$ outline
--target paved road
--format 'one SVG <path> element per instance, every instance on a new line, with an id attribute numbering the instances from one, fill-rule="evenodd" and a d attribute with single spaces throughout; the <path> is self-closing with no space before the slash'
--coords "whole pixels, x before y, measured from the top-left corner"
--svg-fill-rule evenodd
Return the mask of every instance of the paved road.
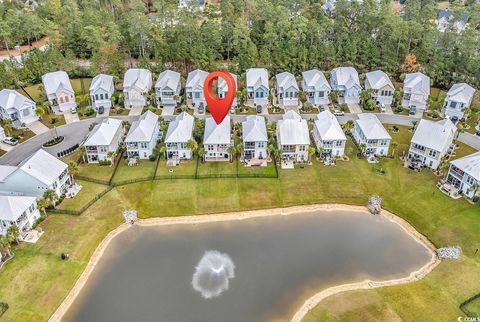
<path id="1" fill-rule="evenodd" d="M 57 128 L 58 135 L 63 135 L 65 138 L 64 142 L 54 147 L 45 150 L 54 155 L 58 152 L 66 149 L 76 144 L 80 144 L 84 141 L 88 134 L 90 124 L 94 122 L 99 123 L 105 117 L 88 119 L 58 127 Z M 42 147 L 42 144 L 54 137 L 54 130 L 51 130 L 46 133 L 41 134 L 19 145 L 0 158 L 0 164 L 16 165 Z M 393 114 L 379 113 L 375 113 L 382 123 L 408 126 L 412 126 L 412 121 L 419 121 L 418 117 Z M 467 133 L 461 133 L 459 136 L 459 141 L 480 151 L 480 137 Z M 355 114 L 348 114 L 336 118 L 343 124 L 350 120 L 355 120 L 359 116 Z M 245 120 L 248 115 L 231 115 L 233 122 L 241 122 Z M 117 118 L 130 121 L 138 120 L 138 116 L 114 116 Z M 267 118 L 269 122 L 278 121 L 283 115 L 268 115 Z M 317 114 L 302 114 L 302 118 L 307 119 L 316 119 Z M 172 115 L 164 118 L 170 120 L 176 117 Z M 204 114 L 201 118 L 206 118 Z"/>
<path id="2" fill-rule="evenodd" d="M 51 148 L 45 148 L 45 150 L 55 156 L 56 156 L 57 152 L 62 151 L 75 145 L 76 144 L 81 144 L 88 135 L 90 124 L 101 122 L 103 118 L 92 118 L 57 127 L 56 131 L 60 136 L 64 136 L 65 140 L 61 143 Z M 5 165 L 17 165 L 42 147 L 45 142 L 51 139 L 55 136 L 55 130 L 52 129 L 45 133 L 36 136 L 19 145 L 5 154 L 0 159 L 0 164 Z M 115 118 L 123 119 L 131 121 L 138 119 L 138 116 L 120 116 Z"/>

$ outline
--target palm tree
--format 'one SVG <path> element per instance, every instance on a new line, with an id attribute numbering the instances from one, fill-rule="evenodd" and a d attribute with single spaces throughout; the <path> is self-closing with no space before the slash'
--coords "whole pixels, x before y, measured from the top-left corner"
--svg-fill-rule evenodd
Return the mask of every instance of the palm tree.
<path id="1" fill-rule="evenodd" d="M 361 154 L 365 154 L 365 152 L 367 145 L 365 143 L 361 143 L 359 147 L 360 147 L 360 152 Z"/>
<path id="2" fill-rule="evenodd" d="M 8 119 L 4 119 L 2 123 L 2 125 L 7 136 L 12 136 L 13 124 L 12 120 Z"/>
<path id="3" fill-rule="evenodd" d="M 37 106 L 35 113 L 36 111 L 36 113 L 39 117 L 41 120 L 43 115 L 44 116 L 46 113 L 45 109 L 43 107 L 39 106 L 38 108 Z"/>
<path id="4" fill-rule="evenodd" d="M 472 200 L 474 200 L 480 188 L 480 184 L 478 183 L 474 183 L 471 187 L 471 188 L 473 191 Z"/>
<path id="5" fill-rule="evenodd" d="M 50 204 L 50 203 L 47 199 L 43 198 L 37 202 L 37 205 L 38 209 L 42 211 L 45 217 L 47 215 L 46 210 L 46 209 Z"/>
<path id="6" fill-rule="evenodd" d="M 202 158 L 202 163 L 204 160 L 205 150 L 203 146 L 199 148 L 198 151 L 198 156 Z"/>
<path id="7" fill-rule="evenodd" d="M 393 142 L 391 143 L 392 151 L 392 156 L 394 159 L 395 155 L 395 151 L 398 145 L 398 144 L 397 142 Z"/>
<path id="8" fill-rule="evenodd" d="M 6 236 L 0 236 L 0 248 L 4 249 L 7 255 L 7 257 L 11 257 L 12 256 L 11 249 L 11 242 L 8 237 L 8 236 L 4 235 Z"/>
<path id="9" fill-rule="evenodd" d="M 230 162 L 233 162 L 233 157 L 235 156 L 236 152 L 236 148 L 232 145 L 230 146 L 229 146 L 227 150 L 229 154 L 230 158 Z"/>
<path id="10" fill-rule="evenodd" d="M 166 149 L 165 145 L 162 145 L 159 149 L 159 158 L 162 158 L 160 157 L 165 156 L 166 159 Z"/>
<path id="11" fill-rule="evenodd" d="M 49 201 L 49 205 L 52 205 L 54 208 L 56 204 L 57 199 L 58 201 L 58 196 L 54 190 L 50 189 L 49 189 L 44 192 L 43 198 Z"/>
<path id="12" fill-rule="evenodd" d="M 243 143 L 240 143 L 236 145 L 236 152 L 239 157 L 242 158 L 243 153 L 244 149 Z"/>
<path id="13" fill-rule="evenodd" d="M 311 146 L 309 146 L 308 149 L 309 160 L 313 159 L 312 158 L 312 155 L 314 155 L 316 151 L 315 147 Z"/>
<path id="14" fill-rule="evenodd" d="M 77 174 L 78 174 L 79 170 L 77 162 L 73 161 L 70 161 L 68 164 L 68 169 L 72 183 L 75 183 L 75 179 L 74 179 Z"/>
<path id="15" fill-rule="evenodd" d="M 116 151 L 108 151 L 107 156 L 107 158 L 111 161 L 111 165 L 113 165 L 115 156 L 116 156 Z"/>
<path id="16" fill-rule="evenodd" d="M 329 96 L 330 102 L 333 103 L 335 102 L 333 101 L 336 101 L 338 97 L 338 93 L 335 91 L 331 91 L 328 96 Z"/>
<path id="17" fill-rule="evenodd" d="M 84 145 L 82 145 L 80 146 L 80 150 L 82 157 L 83 164 L 84 163 L 86 163 L 86 158 L 85 160 L 86 154 L 86 149 Z"/>
<path id="18" fill-rule="evenodd" d="M 320 158 L 323 158 L 324 149 L 323 147 L 319 147 L 317 150 L 317 152 Z"/>
<path id="19" fill-rule="evenodd" d="M 187 141 L 186 146 L 186 147 L 192 151 L 192 156 L 196 152 L 198 148 L 198 144 L 195 140 L 191 139 Z"/>
<path id="20" fill-rule="evenodd" d="M 7 236 L 10 236 L 10 239 L 15 241 L 15 242 L 18 246 L 19 242 L 19 240 L 20 232 L 18 226 L 14 225 L 12 225 L 8 228 L 7 232 Z"/>
<path id="21" fill-rule="evenodd" d="M 351 131 L 354 127 L 354 121 L 352 120 L 350 120 L 345 123 L 345 127 L 348 132 L 352 132 Z"/>
<path id="22" fill-rule="evenodd" d="M 417 125 L 418 121 L 414 120 L 412 121 L 413 129 L 414 130 L 415 130 Z"/>

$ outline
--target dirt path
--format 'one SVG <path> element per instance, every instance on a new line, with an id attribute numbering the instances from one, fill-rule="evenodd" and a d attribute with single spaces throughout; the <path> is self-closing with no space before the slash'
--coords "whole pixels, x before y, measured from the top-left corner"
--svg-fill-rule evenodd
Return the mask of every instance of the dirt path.
<path id="1" fill-rule="evenodd" d="M 19 52 L 12 46 L 9 51 L 10 51 L 10 55 L 14 56 L 18 56 L 22 53 L 26 52 L 34 48 L 39 48 L 44 46 L 48 44 L 50 40 L 51 39 L 47 36 L 46 36 L 37 41 L 32 42 L 32 46 L 26 45 L 21 46 L 20 48 L 20 52 Z M 4 50 L 0 50 L 0 57 L 9 57 L 9 53 L 6 49 Z"/>

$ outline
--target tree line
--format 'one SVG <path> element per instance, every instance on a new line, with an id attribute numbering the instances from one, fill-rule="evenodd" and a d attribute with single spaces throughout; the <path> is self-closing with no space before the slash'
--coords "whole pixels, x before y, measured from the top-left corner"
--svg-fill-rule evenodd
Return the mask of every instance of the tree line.
<path id="1" fill-rule="evenodd" d="M 177 9 L 177 0 L 150 0 L 147 6 L 143 0 L 47 0 L 34 7 L 25 6 L 22 1 L 0 2 L 0 42 L 4 47 L 27 43 L 48 35 L 53 47 L 43 52 L 36 50 L 24 55 L 23 64 L 7 61 L 0 63 L 0 87 L 6 88 L 38 82 L 45 72 L 62 69 L 74 76 L 91 76 L 102 71 L 121 78 L 126 67 L 134 64 L 151 69 L 155 74 L 166 68 L 175 69 L 185 74 L 195 68 L 212 69 L 227 68 L 233 72 L 242 73 L 249 67 L 267 67 L 272 74 L 282 71 L 289 71 L 297 75 L 310 68 L 325 70 L 344 65 L 354 66 L 361 73 L 380 68 L 397 79 L 401 78 L 403 61 L 408 54 L 415 54 L 421 70 L 431 77 L 434 85 L 449 87 L 453 82 L 464 81 L 478 86 L 480 82 L 480 4 L 469 0 L 465 5 L 456 0 L 451 4 L 456 17 L 466 11 L 470 15 L 469 26 L 465 32 L 457 33 L 452 30 L 442 33 L 436 29 L 437 6 L 434 0 L 407 0 L 402 17 L 393 12 L 390 0 L 365 0 L 361 3 L 354 1 L 338 0 L 334 17 L 327 15 L 322 8 L 323 1 L 307 0 L 222 0 L 218 6 L 208 5 L 203 12 Z"/>

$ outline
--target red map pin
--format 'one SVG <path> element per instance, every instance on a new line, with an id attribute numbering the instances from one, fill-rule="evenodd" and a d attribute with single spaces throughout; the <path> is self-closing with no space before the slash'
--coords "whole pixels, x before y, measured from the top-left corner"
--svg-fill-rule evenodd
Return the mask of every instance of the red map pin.
<path id="1" fill-rule="evenodd" d="M 235 80 L 229 72 L 223 71 L 216 71 L 209 74 L 206 78 L 204 82 L 204 94 L 206 102 L 211 114 L 217 125 L 221 123 L 228 113 L 234 100 L 236 92 L 236 87 Z M 228 87 L 228 90 L 224 98 L 220 98 L 213 92 L 212 85 L 214 80 L 220 78 L 224 79 Z"/>

